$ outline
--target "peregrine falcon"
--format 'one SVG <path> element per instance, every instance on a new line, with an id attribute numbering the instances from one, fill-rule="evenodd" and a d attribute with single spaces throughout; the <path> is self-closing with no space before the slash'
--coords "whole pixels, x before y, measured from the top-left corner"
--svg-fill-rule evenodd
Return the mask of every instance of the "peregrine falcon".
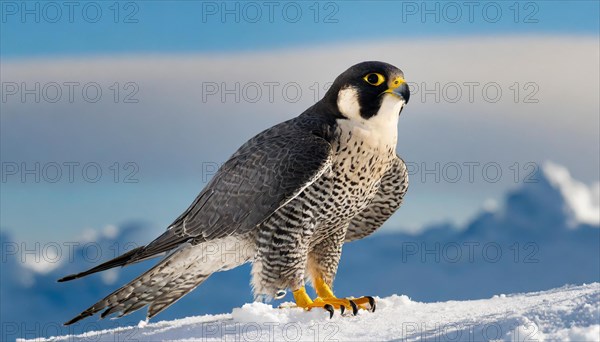
<path id="1" fill-rule="evenodd" d="M 252 263 L 252 285 L 255 298 L 266 300 L 281 297 L 287 290 L 291 290 L 297 306 L 306 309 L 323 308 L 333 315 L 335 309 L 356 314 L 358 309 L 375 310 L 375 302 L 372 297 L 338 298 L 331 291 L 344 243 L 366 237 L 379 228 L 400 206 L 408 187 L 408 177 L 405 163 L 396 154 L 398 116 L 409 99 L 409 89 L 401 70 L 387 63 L 370 61 L 354 65 L 337 77 L 322 99 L 298 116 L 263 131 L 245 143 L 226 161 L 193 202 L 161 235 L 147 245 L 135 249 L 86 271 L 64 277 L 59 282 L 71 280 L 119 266 L 123 266 L 166 254 L 158 264 L 65 323 L 71 324 L 102 311 L 101 318 L 116 312 L 120 318 L 149 304 L 147 317 L 151 318 L 200 285 L 213 273 L 231 269 L 248 262 Z M 318 295 L 312 300 L 305 290 L 305 281 L 311 282 Z"/>

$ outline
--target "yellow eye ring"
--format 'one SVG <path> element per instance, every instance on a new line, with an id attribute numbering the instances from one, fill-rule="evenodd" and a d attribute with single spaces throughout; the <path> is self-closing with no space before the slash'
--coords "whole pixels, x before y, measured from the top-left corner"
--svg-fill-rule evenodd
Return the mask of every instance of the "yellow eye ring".
<path id="1" fill-rule="evenodd" d="M 385 80 L 385 77 L 382 75 L 378 73 L 369 73 L 363 78 L 366 82 L 374 86 L 378 86 L 382 84 Z"/>

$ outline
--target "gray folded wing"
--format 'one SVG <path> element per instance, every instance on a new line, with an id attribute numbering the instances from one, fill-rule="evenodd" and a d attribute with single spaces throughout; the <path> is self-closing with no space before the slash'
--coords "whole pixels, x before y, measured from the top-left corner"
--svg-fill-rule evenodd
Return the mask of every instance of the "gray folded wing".
<path id="1" fill-rule="evenodd" d="M 187 241 L 197 243 L 227 236 L 247 233 L 296 196 L 331 166 L 331 145 L 327 140 L 295 127 L 288 121 L 262 133 L 246 143 L 224 164 L 191 205 L 169 228 L 166 232 L 147 246 L 140 257 L 165 251 Z"/>

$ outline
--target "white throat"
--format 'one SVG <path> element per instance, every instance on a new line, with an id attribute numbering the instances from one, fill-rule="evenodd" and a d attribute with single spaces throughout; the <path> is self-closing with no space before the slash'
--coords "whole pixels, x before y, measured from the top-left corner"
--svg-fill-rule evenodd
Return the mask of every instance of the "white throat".
<path id="1" fill-rule="evenodd" d="M 339 111 L 348 119 L 339 119 L 338 123 L 342 131 L 350 131 L 354 134 L 358 134 L 369 145 L 373 147 L 395 147 L 397 142 L 397 127 L 400 111 L 405 102 L 400 98 L 392 94 L 383 94 L 383 100 L 377 113 L 372 118 L 366 119 L 360 116 L 360 106 L 357 91 L 352 87 L 341 89 L 338 95 L 338 99 L 337 103 Z"/>

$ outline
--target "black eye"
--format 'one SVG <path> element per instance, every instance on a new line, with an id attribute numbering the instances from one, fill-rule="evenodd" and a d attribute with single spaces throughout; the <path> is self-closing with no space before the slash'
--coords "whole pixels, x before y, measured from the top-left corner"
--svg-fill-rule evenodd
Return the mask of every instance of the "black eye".
<path id="1" fill-rule="evenodd" d="M 377 86 L 381 84 L 385 81 L 385 77 L 382 75 L 378 73 L 369 73 L 371 74 L 367 74 L 363 79 L 368 83 L 372 85 Z"/>

